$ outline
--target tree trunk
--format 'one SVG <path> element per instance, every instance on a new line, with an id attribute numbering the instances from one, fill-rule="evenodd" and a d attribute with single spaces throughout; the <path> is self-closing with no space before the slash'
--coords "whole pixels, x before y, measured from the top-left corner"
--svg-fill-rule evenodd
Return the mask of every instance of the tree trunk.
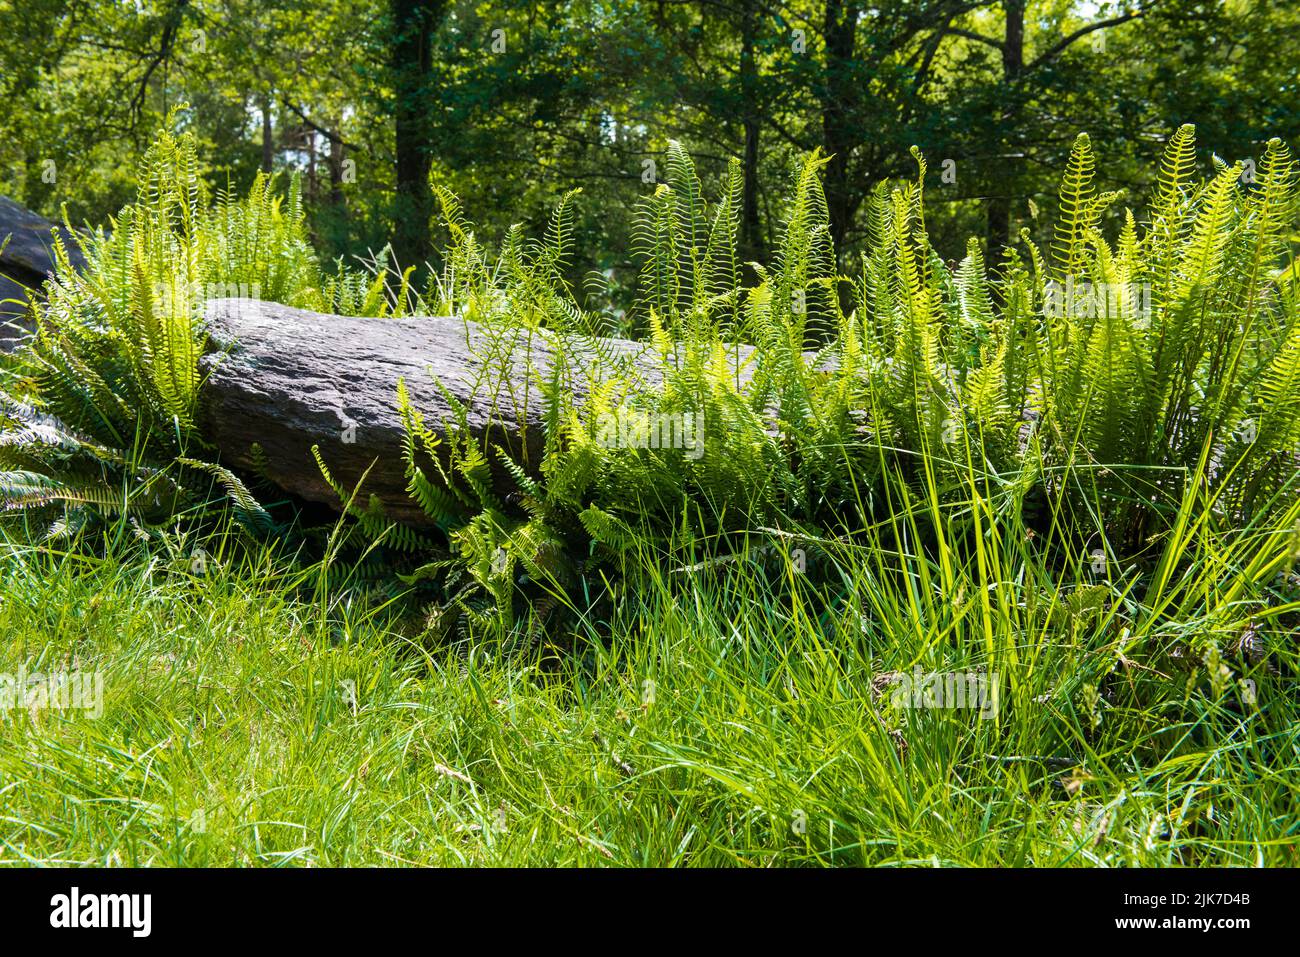
<path id="1" fill-rule="evenodd" d="M 1003 5 L 1006 22 L 1002 47 L 1003 79 L 1010 96 L 1014 97 L 1024 66 L 1024 25 L 1026 0 L 1004 0 Z M 1005 187 L 999 186 L 995 187 L 996 192 L 990 197 L 987 209 L 987 233 L 988 237 L 987 258 L 990 264 L 996 263 L 1005 248 L 1011 244 L 1011 207 L 1010 182 Z M 1004 147 L 1008 145 L 1003 141 L 1000 146 Z M 998 127 L 1002 125 L 1000 117 Z"/>
<path id="2" fill-rule="evenodd" d="M 849 188 L 849 170 L 850 154 L 856 145 L 850 124 L 850 105 L 858 94 L 850 86 L 859 10 L 857 3 L 827 0 L 824 15 L 823 33 L 826 46 L 826 62 L 822 97 L 823 145 L 829 157 L 825 170 L 823 183 L 828 207 L 829 231 L 837 257 L 843 255 L 844 241 L 849 229 L 854 209 L 854 201 Z"/>
<path id="3" fill-rule="evenodd" d="M 330 178 L 330 186 L 329 203 L 337 210 L 342 210 L 345 204 L 343 189 L 344 167 L 344 144 L 342 138 L 337 132 L 338 126 L 334 125 L 327 137 L 329 145 L 328 162 Z"/>
<path id="4" fill-rule="evenodd" d="M 430 224 L 433 208 L 429 179 L 433 153 L 430 92 L 429 86 L 432 70 L 432 47 L 436 32 L 446 12 L 447 0 L 392 0 L 393 31 L 391 61 L 394 93 L 396 197 L 393 249 L 400 267 L 421 266 L 433 255 Z"/>
<path id="5" fill-rule="evenodd" d="M 742 98 L 744 104 L 743 125 L 744 134 L 741 233 L 741 248 L 744 262 L 765 260 L 763 239 L 759 219 L 758 193 L 759 187 L 759 150 L 760 126 L 757 81 L 758 77 L 754 55 L 755 37 L 755 0 L 745 0 L 743 12 L 740 75 Z"/>
<path id="6" fill-rule="evenodd" d="M 275 148 L 274 143 L 274 134 L 271 113 L 271 98 L 269 94 L 262 94 L 260 105 L 262 120 L 262 153 L 261 170 L 269 175 L 273 170 L 273 165 Z"/>

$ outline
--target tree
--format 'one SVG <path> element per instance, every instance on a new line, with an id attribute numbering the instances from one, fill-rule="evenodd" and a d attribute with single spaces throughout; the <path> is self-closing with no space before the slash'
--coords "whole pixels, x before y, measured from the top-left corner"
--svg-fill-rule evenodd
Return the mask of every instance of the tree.
<path id="1" fill-rule="evenodd" d="M 447 12 L 447 0 L 391 0 L 392 24 L 391 63 L 395 149 L 396 202 L 394 208 L 393 251 L 401 266 L 420 266 L 432 256 L 430 225 L 433 209 L 429 179 L 434 151 L 433 122 L 429 112 L 434 99 L 430 86 L 434 37 Z"/>

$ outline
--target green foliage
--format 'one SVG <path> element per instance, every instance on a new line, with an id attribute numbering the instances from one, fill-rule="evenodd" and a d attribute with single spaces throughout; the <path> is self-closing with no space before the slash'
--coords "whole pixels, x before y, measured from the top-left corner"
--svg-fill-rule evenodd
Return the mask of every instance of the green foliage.
<path id="1" fill-rule="evenodd" d="M 550 591 L 589 587 L 591 576 L 628 573 L 627 554 L 655 554 L 675 535 L 709 536 L 749 527 L 869 528 L 918 492 L 939 502 L 917 533 L 932 538 L 944 523 L 973 524 L 971 495 L 1065 556 L 1099 550 L 1117 562 L 1142 561 L 1154 540 L 1168 534 L 1187 495 L 1204 489 L 1204 507 L 1232 522 L 1275 516 L 1296 488 L 1300 450 L 1300 354 L 1294 277 L 1284 271 L 1287 231 L 1296 211 L 1296 166 L 1279 140 L 1271 141 L 1252 187 L 1230 166 L 1198 185 L 1189 166 L 1194 130 L 1184 125 L 1170 141 L 1153 207 L 1142 221 L 1128 210 L 1114 245 L 1100 231 L 1102 212 L 1118 195 L 1097 192 L 1089 138 L 1079 136 L 1061 186 L 1061 212 L 1050 262 L 1032 243 L 1008 251 L 992 277 L 974 240 L 955 269 L 934 253 L 925 227 L 922 156 L 917 182 L 877 192 L 870 207 L 871 243 L 858 280 L 837 276 L 816 153 L 798 167 L 778 252 L 753 285 L 742 286 L 735 264 L 735 169 L 712 216 L 688 154 L 673 145 L 666 179 L 643 204 L 636 232 L 642 267 L 641 315 L 657 369 L 648 377 L 580 335 L 579 309 L 553 267 L 558 239 L 530 249 L 515 230 L 491 270 L 454 196 L 440 190 L 451 246 L 443 282 L 503 337 L 514 326 L 565 331 L 549 382 L 536 372 L 549 426 L 543 459 L 526 470 L 496 449 L 469 441 L 464 422 L 443 422 L 444 448 L 401 393 L 412 494 L 445 530 L 494 608 L 507 609 L 503 581 L 512 574 L 521 585 L 535 573 L 541 538 L 592 554 L 581 574 L 557 575 Z M 506 509 L 489 488 L 488 463 L 500 456 L 520 490 L 519 508 Z M 699 456 L 685 447 L 685 422 L 699 425 Z M 680 442 L 646 440 L 667 422 Z M 418 457 L 451 465 L 432 478 Z M 562 236 L 568 196 L 548 234 Z"/>
<path id="2" fill-rule="evenodd" d="M 531 373 L 544 403 L 542 458 L 525 463 L 471 437 L 466 410 L 449 394 L 451 421 L 428 425 L 399 384 L 409 492 L 444 533 L 457 560 L 422 565 L 414 580 L 437 579 L 471 622 L 514 621 L 544 600 L 576 612 L 675 538 L 711 538 L 757 527 L 831 529 L 852 536 L 886 521 L 898 504 L 922 493 L 936 503 L 916 533 L 932 540 L 945 523 L 976 528 L 974 495 L 1002 521 L 1020 520 L 1068 565 L 1083 550 L 1141 563 L 1193 492 L 1224 521 L 1247 523 L 1276 514 L 1294 491 L 1300 422 L 1296 277 L 1285 259 L 1296 208 L 1296 166 L 1281 141 L 1270 141 L 1252 185 L 1226 164 L 1204 183 L 1192 179 L 1193 129 L 1185 125 L 1171 139 L 1150 212 L 1126 215 L 1114 242 L 1101 233 L 1101 211 L 1117 197 L 1095 190 L 1096 166 L 1087 137 L 1078 138 L 1061 187 L 1061 217 L 1050 259 L 1030 242 L 1005 251 L 992 275 L 974 240 L 960 264 L 948 265 L 932 248 L 924 215 L 925 160 L 917 151 L 918 180 L 876 191 L 869 208 L 870 247 L 856 279 L 838 275 L 822 178 L 828 160 L 814 152 L 797 166 L 775 256 L 746 284 L 738 267 L 738 171 L 732 167 L 711 207 L 689 155 L 674 143 L 665 180 L 642 206 L 638 225 L 646 367 L 597 337 L 604 318 L 581 307 L 564 273 L 573 251 L 573 192 L 562 197 L 539 242 L 514 228 L 495 256 L 480 244 L 454 195 L 437 190 L 450 245 L 423 293 L 381 253 L 367 270 L 321 269 L 308 245 L 296 186 L 282 200 L 260 176 L 247 198 L 206 203 L 189 138 L 161 133 L 143 173 L 138 201 L 89 243 L 90 269 L 78 276 L 65 263 L 38 318 L 37 337 L 19 359 L 27 396 L 6 402 L 3 459 L 8 505 L 125 513 L 146 524 L 167 520 L 214 483 L 253 529 L 270 520 L 241 478 L 189 451 L 204 338 L 198 305 L 217 288 L 271 295 L 297 306 L 383 315 L 446 311 L 479 324 L 490 360 L 479 389 L 491 392 L 514 370 L 509 358 L 519 331 L 548 338 L 554 359 Z M 342 488 L 319 463 L 362 535 L 405 564 L 440 550 L 435 542 L 389 520 L 363 488 Z"/>

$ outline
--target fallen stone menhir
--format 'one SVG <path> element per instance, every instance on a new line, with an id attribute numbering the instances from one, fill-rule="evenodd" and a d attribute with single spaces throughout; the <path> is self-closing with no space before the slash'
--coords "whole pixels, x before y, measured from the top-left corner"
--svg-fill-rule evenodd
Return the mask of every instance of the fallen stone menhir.
<path id="1" fill-rule="evenodd" d="M 64 240 L 72 265 L 79 270 L 85 265 L 80 247 L 74 236 L 63 227 L 34 213 L 5 196 L 0 196 L 0 313 L 0 350 L 7 350 L 27 332 L 26 318 L 29 311 L 26 305 L 29 293 L 39 291 L 46 279 L 54 272 L 53 231 L 57 230 Z"/>
<path id="2" fill-rule="evenodd" d="M 582 403 L 593 384 L 616 376 L 636 380 L 650 389 L 662 383 L 662 359 L 645 343 L 613 338 L 566 340 L 566 362 L 557 370 L 555 333 L 485 326 L 451 317 L 359 318 L 319 314 L 273 303 L 243 299 L 215 299 L 204 305 L 211 350 L 200 364 L 206 377 L 200 393 L 199 429 L 206 440 L 217 447 L 225 464 L 253 468 L 255 443 L 263 449 L 266 477 L 295 496 L 339 508 L 339 498 L 324 480 L 310 451 L 316 444 L 335 479 L 350 490 L 366 475 L 356 503 L 365 508 L 371 494 L 378 496 L 391 519 L 420 528 L 434 524 L 407 495 L 403 446 L 404 431 L 397 408 L 397 381 L 404 379 L 413 404 L 433 431 L 457 421 L 452 400 L 464 406 L 468 433 L 499 447 L 527 469 L 536 469 L 544 446 L 542 384 L 555 381 Z M 728 356 L 741 383 L 752 374 L 752 347 L 737 344 Z M 494 481 L 501 492 L 513 488 L 506 471 L 494 460 Z"/>

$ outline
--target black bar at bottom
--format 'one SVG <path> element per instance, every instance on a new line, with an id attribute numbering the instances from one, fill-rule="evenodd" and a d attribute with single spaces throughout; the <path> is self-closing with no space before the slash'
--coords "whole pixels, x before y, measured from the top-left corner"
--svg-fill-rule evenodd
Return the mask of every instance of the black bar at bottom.
<path id="1" fill-rule="evenodd" d="M 449 944 L 464 934 L 480 934 L 495 947 L 513 935 L 526 945 L 558 940 L 599 945 L 642 939 L 670 946 L 685 933 L 696 947 L 712 934 L 730 947 L 746 939 L 771 944 L 775 933 L 813 943 L 847 934 L 866 941 L 882 931 L 919 933 L 918 941 L 940 938 L 1083 943 L 1098 937 L 1202 936 L 1229 945 L 1246 933 L 1290 930 L 1296 900 L 1297 872 L 1289 870 L 1146 870 L 596 871 L 426 870 L 170 870 L 0 869 L 0 913 L 7 945 L 32 937 L 145 943 L 246 944 L 253 941 L 342 946 L 350 942 L 376 944 L 399 932 Z"/>

